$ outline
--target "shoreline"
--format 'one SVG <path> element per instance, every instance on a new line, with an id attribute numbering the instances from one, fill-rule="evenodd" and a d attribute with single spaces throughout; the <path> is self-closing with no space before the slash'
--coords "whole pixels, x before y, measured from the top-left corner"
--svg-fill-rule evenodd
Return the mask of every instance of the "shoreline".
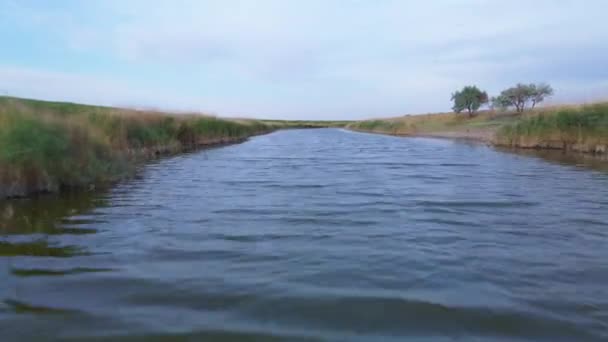
<path id="1" fill-rule="evenodd" d="M 474 116 L 466 116 L 454 113 L 435 113 L 358 121 L 350 124 L 346 128 L 354 131 L 410 137 L 428 137 L 457 140 L 475 141 L 497 147 L 533 150 L 552 150 L 602 156 L 608 155 L 608 103 L 593 103 L 588 105 L 543 107 L 521 113 L 513 112 L 503 112 L 491 110 L 480 112 Z"/>
<path id="2" fill-rule="evenodd" d="M 553 145 L 547 144 L 513 145 L 505 144 L 501 144 L 496 137 L 496 130 L 443 131 L 416 133 L 404 133 L 390 132 L 372 131 L 350 128 L 345 128 L 354 132 L 384 135 L 406 138 L 431 138 L 482 144 L 502 151 L 526 153 L 528 152 L 549 153 L 559 153 L 566 155 L 588 159 L 601 162 L 608 162 L 608 154 L 603 144 L 596 147 L 599 151 L 581 147 L 574 144 L 568 144 L 558 143 Z"/>
<path id="3" fill-rule="evenodd" d="M 272 132 L 283 127 L 251 119 L 224 119 L 202 114 L 192 114 L 180 115 L 173 113 L 84 105 L 74 103 L 41 101 L 0 96 L 0 199 L 26 198 L 37 194 L 89 190 L 106 186 L 130 177 L 139 165 L 152 160 L 181 153 L 243 142 L 253 136 Z"/>
<path id="4" fill-rule="evenodd" d="M 194 153 L 210 149 L 239 144 L 246 142 L 251 138 L 257 136 L 271 133 L 275 131 L 273 130 L 266 132 L 245 137 L 237 137 L 233 138 L 229 137 L 206 139 L 200 141 L 194 146 L 186 146 L 168 145 L 136 149 L 131 149 L 121 152 L 131 160 L 128 171 L 124 174 L 117 175 L 104 182 L 87 184 L 75 186 L 63 186 L 49 183 L 34 187 L 27 187 L 21 184 L 0 184 L 0 201 L 7 201 L 31 198 L 51 194 L 57 194 L 73 192 L 85 192 L 110 187 L 116 183 L 133 177 L 136 169 L 150 162 L 161 159 L 174 157 L 186 153 Z"/>

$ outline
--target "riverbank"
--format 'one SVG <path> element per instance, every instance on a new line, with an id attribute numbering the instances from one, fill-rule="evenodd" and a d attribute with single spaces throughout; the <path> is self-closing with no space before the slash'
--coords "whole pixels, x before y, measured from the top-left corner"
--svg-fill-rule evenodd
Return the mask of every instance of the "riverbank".
<path id="1" fill-rule="evenodd" d="M 352 130 L 401 136 L 426 136 L 443 138 L 476 140 L 496 146 L 527 149 L 549 149 L 598 154 L 608 154 L 608 103 L 597 103 L 592 105 L 548 107 L 522 113 L 488 111 L 480 113 L 472 117 L 463 114 L 445 113 L 418 115 L 409 115 L 401 117 L 360 121 L 349 124 L 347 128 Z"/>
<path id="2" fill-rule="evenodd" d="M 38 193 L 57 192 L 70 189 L 90 189 L 120 180 L 131 175 L 137 164 L 151 159 L 197 149 L 241 142 L 252 136 L 270 132 L 280 127 L 254 120 L 230 120 L 194 114 L 190 115 L 84 105 L 70 103 L 41 101 L 6 97 L 0 97 L 0 198 L 23 197 Z"/>

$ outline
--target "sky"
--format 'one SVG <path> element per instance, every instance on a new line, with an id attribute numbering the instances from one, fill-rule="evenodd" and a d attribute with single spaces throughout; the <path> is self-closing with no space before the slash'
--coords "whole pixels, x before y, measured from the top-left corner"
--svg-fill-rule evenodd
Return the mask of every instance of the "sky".
<path id="1" fill-rule="evenodd" d="M 432 0 L 87 0 L 0 0 L 0 94 L 32 98 L 140 108 L 210 113 L 222 116 L 294 119 L 359 119 L 451 110 L 450 93 L 466 85 L 477 85 L 492 95 L 519 82 L 549 82 L 557 93 L 550 102 L 589 102 L 608 97 L 608 26 L 605 22 L 608 5 L 606 0 Z"/>

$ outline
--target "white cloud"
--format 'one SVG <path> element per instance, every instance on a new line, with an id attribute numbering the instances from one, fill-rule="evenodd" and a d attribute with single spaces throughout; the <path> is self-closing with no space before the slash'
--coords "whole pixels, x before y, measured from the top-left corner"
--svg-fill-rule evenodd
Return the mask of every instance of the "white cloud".
<path id="1" fill-rule="evenodd" d="M 83 21 L 79 12 L 70 13 L 58 12 L 70 24 L 57 27 L 57 33 L 65 38 L 66 47 L 106 55 L 116 63 L 133 66 L 148 65 L 161 73 L 182 72 L 183 87 L 201 86 L 206 96 L 191 96 L 184 100 L 179 91 L 137 91 L 130 87 L 116 93 L 104 92 L 102 96 L 77 90 L 81 97 L 137 101 L 149 101 L 145 94 L 155 93 L 154 100 L 164 107 L 180 101 L 228 113 L 293 117 L 360 117 L 422 111 L 445 110 L 449 108 L 449 94 L 456 88 L 473 82 L 491 91 L 497 91 L 513 82 L 549 81 L 554 83 L 558 95 L 567 97 L 574 84 L 602 84 L 608 75 L 597 74 L 592 81 L 588 72 L 583 72 L 589 62 L 599 63 L 608 53 L 602 42 L 608 40 L 608 30 L 601 16 L 608 10 L 608 2 L 591 0 L 582 5 L 574 0 L 505 1 L 473 0 L 409 1 L 405 0 L 362 1 L 358 0 L 308 1 L 291 0 L 155 1 L 132 0 L 128 1 L 110 0 L 101 2 L 87 2 L 83 10 L 96 20 Z M 108 80 L 126 78 L 145 87 L 159 87 L 138 79 L 133 75 L 113 75 L 109 72 Z M 56 16 L 32 14 L 35 24 L 56 20 Z M 574 49 L 583 50 L 588 57 L 578 56 Z M 598 90 L 593 86 L 585 92 L 596 94 Z M 20 12 L 36 11 L 28 7 Z"/>

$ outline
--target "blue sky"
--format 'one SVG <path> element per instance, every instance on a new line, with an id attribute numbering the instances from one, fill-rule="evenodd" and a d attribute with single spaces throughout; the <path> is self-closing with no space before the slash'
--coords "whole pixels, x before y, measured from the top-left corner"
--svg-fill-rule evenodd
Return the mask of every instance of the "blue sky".
<path id="1" fill-rule="evenodd" d="M 587 102 L 608 97 L 608 27 L 605 23 L 608 0 L 538 0 L 533 1 L 447 0 L 422 1 L 396 0 L 176 0 L 172 1 L 136 0 L 64 0 L 48 1 L 26 0 L 1 0 L 0 5 L 0 35 L 3 41 L 0 57 L 0 92 L 9 95 L 110 105 L 215 113 L 219 115 L 295 119 L 353 119 L 450 110 L 450 93 L 463 85 L 475 84 L 493 94 L 518 82 L 550 82 L 557 91 L 551 102 Z"/>

